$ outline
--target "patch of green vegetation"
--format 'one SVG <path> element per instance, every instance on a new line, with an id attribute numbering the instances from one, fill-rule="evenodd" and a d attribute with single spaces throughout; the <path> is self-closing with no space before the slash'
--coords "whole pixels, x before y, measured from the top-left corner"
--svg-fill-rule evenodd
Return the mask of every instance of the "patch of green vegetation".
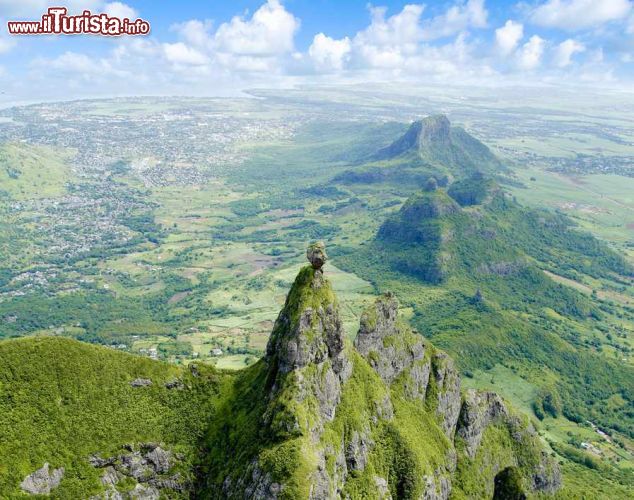
<path id="1" fill-rule="evenodd" d="M 18 200 L 34 199 L 59 196 L 65 193 L 67 183 L 73 179 L 67 161 L 71 154 L 47 147 L 22 144 L 5 144 L 0 147 L 0 185 L 3 192 L 13 199 Z"/>
<path id="2" fill-rule="evenodd" d="M 578 273 L 598 277 L 631 276 L 634 272 L 629 264 L 599 241 L 575 230 L 564 216 L 525 209 L 498 193 L 486 204 L 461 210 L 447 201 L 447 196 L 441 189 L 418 194 L 406 202 L 398 213 L 386 221 L 377 234 L 377 239 L 355 253 L 332 252 L 343 267 L 373 282 L 381 289 L 391 289 L 415 308 L 413 323 L 420 331 L 457 356 L 463 369 L 489 368 L 498 363 L 515 363 L 528 368 L 535 363 L 547 367 L 556 387 L 546 386 L 544 378 L 528 370 L 529 380 L 548 393 L 535 402 L 535 407 L 552 414 L 562 412 L 574 421 L 589 420 L 632 436 L 633 423 L 624 406 L 605 414 L 599 402 L 616 393 L 631 402 L 634 396 L 626 387 L 632 387 L 633 374 L 631 368 L 585 348 L 579 332 L 591 332 L 613 312 L 589 297 L 549 279 L 536 265 L 555 267 L 561 273 Z M 431 293 L 430 286 L 438 283 L 448 292 L 436 299 L 424 299 Z M 556 320 L 549 315 L 548 310 L 557 311 Z M 580 376 L 578 366 L 589 367 Z"/>
<path id="3" fill-rule="evenodd" d="M 217 392 L 223 377 L 211 368 L 199 366 L 195 376 L 188 370 L 108 349 L 61 338 L 28 338 L 0 342 L 0 489 L 1 495 L 11 497 L 18 494 L 20 481 L 47 462 L 53 467 L 65 467 L 64 479 L 53 494 L 54 498 L 77 498 L 99 492 L 102 488 L 99 478 L 100 472 L 89 464 L 88 459 L 93 453 L 115 454 L 127 443 L 158 442 L 183 455 L 189 468 L 198 461 L 198 447 L 209 421 L 213 418 Z M 176 378 L 183 380 L 184 390 L 171 390 L 165 387 L 165 383 Z M 153 384 L 148 387 L 132 387 L 130 383 L 137 378 L 150 379 Z"/>

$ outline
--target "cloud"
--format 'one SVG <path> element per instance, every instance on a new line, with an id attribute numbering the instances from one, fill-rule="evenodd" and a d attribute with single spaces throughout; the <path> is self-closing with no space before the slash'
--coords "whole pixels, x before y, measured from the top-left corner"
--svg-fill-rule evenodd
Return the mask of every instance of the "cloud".
<path id="1" fill-rule="evenodd" d="M 38 39 L 29 42 L 41 48 L 42 56 L 29 64 L 28 60 L 6 67 L 12 78 L 2 77 L 3 85 L 13 86 L 9 80 L 25 82 L 20 89 L 24 95 L 43 95 L 46 89 L 54 88 L 61 97 L 90 95 L 177 94 L 205 95 L 231 92 L 233 96 L 241 89 L 257 86 L 276 86 L 285 83 L 361 81 L 454 81 L 479 83 L 510 81 L 517 76 L 524 81 L 571 77 L 577 82 L 604 71 L 611 76 L 627 74 L 617 64 L 628 64 L 633 39 L 624 34 L 634 17 L 632 8 L 620 25 L 602 28 L 600 40 L 596 32 L 562 36 L 554 30 L 548 32 L 548 37 L 558 41 L 550 45 L 543 34 L 526 33 L 525 24 L 547 13 L 546 8 L 570 9 L 581 0 L 543 0 L 526 13 L 526 23 L 511 19 L 487 32 L 485 37 L 472 35 L 472 30 L 487 27 L 488 15 L 484 0 L 455 0 L 439 16 L 426 15 L 425 5 L 412 3 L 389 15 L 386 7 L 369 7 L 369 19 L 364 29 L 334 38 L 316 29 L 308 47 L 296 47 L 296 37 L 301 21 L 278 0 L 261 0 L 261 5 L 253 12 L 214 22 L 204 19 L 192 19 L 172 25 L 169 33 L 159 36 L 160 30 L 148 37 L 122 37 L 94 44 L 84 43 L 85 37 L 70 37 L 64 42 L 74 49 L 57 56 L 47 57 L 50 53 Z M 136 11 L 124 3 L 101 1 L 91 3 L 118 16 L 136 17 Z M 16 41 L 0 37 L 0 53 L 10 50 Z M 575 23 L 586 23 L 602 9 L 597 7 Z M 596 62 L 601 46 L 605 48 L 607 62 Z M 41 7 L 41 2 L 27 0 L 28 8 Z M 0 7 L 10 5 L 6 0 L 0 0 Z"/>
<path id="2" fill-rule="evenodd" d="M 203 65 L 208 63 L 209 59 L 206 55 L 191 47 L 181 42 L 169 43 L 163 44 L 164 53 L 168 61 L 175 64 L 194 65 Z"/>
<path id="3" fill-rule="evenodd" d="M 175 31 L 184 41 L 196 47 L 203 48 L 210 48 L 213 43 L 213 38 L 211 32 L 213 24 L 210 20 L 205 20 L 203 21 L 194 19 L 181 23 L 176 24 L 171 26 L 171 31 Z"/>
<path id="4" fill-rule="evenodd" d="M 533 35 L 522 47 L 518 57 L 518 66 L 524 70 L 532 70 L 536 68 L 540 65 L 545 46 L 545 41 L 537 35 Z"/>
<path id="5" fill-rule="evenodd" d="M 405 57 L 416 53 L 419 43 L 424 36 L 420 24 L 420 19 L 424 9 L 422 5 L 411 4 L 404 6 L 401 12 L 386 19 L 386 7 L 374 7 L 370 9 L 371 15 L 371 23 L 366 29 L 357 33 L 353 40 L 353 45 L 358 55 L 362 65 L 381 68 L 391 68 L 399 66 L 403 63 Z"/>
<path id="6" fill-rule="evenodd" d="M 68 51 L 53 59 L 38 58 L 33 63 L 33 67 L 39 71 L 43 69 L 53 69 L 58 76 L 68 75 L 85 81 L 104 80 L 103 81 L 114 78 L 122 78 L 131 77 L 130 73 L 120 68 L 115 67 L 110 60 L 102 58 L 96 59 L 81 53 Z"/>
<path id="7" fill-rule="evenodd" d="M 311 45 L 308 50 L 308 54 L 312 59 L 318 69 L 327 70 L 341 70 L 348 59 L 351 51 L 351 43 L 348 37 L 338 40 L 329 37 L 322 33 L 320 33 L 315 36 Z"/>
<path id="8" fill-rule="evenodd" d="M 485 7 L 484 0 L 470 0 L 465 4 L 458 4 L 449 8 L 445 14 L 437 16 L 425 24 L 424 33 L 425 40 L 432 40 L 453 35 L 470 27 L 481 28 L 485 28 L 487 25 L 488 12 Z"/>
<path id="9" fill-rule="evenodd" d="M 531 21 L 538 25 L 569 30 L 576 30 L 598 26 L 610 21 L 625 19 L 632 9 L 632 2 L 628 0 L 548 0 L 543 4 L 533 9 L 530 15 Z"/>
<path id="10" fill-rule="evenodd" d="M 300 25 L 300 21 L 285 9 L 278 0 L 269 0 L 260 7 L 249 20 L 236 16 L 230 22 L 221 24 L 215 34 L 214 40 L 216 48 L 219 52 L 253 56 L 262 55 L 273 55 L 291 52 L 294 47 L 294 36 Z"/>
<path id="11" fill-rule="evenodd" d="M 138 12 L 131 7 L 121 2 L 117 2 L 106 3 L 103 8 L 103 12 L 107 14 L 111 17 L 116 17 L 121 19 L 125 18 L 132 19 L 138 19 Z"/>
<path id="12" fill-rule="evenodd" d="M 495 72 L 484 62 L 474 57 L 472 45 L 468 43 L 466 33 L 460 33 L 453 42 L 442 45 L 423 45 L 417 54 L 408 58 L 406 62 L 404 77 L 415 78 L 424 75 L 429 78 L 444 81 L 448 78 L 460 75 L 462 79 L 479 78 L 485 75 L 490 75 Z"/>
<path id="13" fill-rule="evenodd" d="M 511 20 L 507 20 L 505 25 L 495 30 L 495 41 L 497 49 L 502 55 L 507 56 L 513 52 L 523 37 L 523 24 Z"/>
<path id="14" fill-rule="evenodd" d="M 572 57 L 575 53 L 579 53 L 585 51 L 585 45 L 572 39 L 568 39 L 559 44 L 555 50 L 554 59 L 555 65 L 561 68 L 567 67 L 572 64 Z"/>

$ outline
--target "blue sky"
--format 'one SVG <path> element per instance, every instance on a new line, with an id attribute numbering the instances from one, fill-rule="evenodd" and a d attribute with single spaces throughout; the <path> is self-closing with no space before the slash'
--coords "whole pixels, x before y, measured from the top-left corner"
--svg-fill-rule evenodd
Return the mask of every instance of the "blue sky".
<path id="1" fill-rule="evenodd" d="M 148 37 L 122 37 L 114 39 L 91 35 L 71 36 L 17 37 L 6 33 L 6 20 L 37 19 L 51 4 L 45 0 L 0 0 L 0 82 L 3 100 L 35 100 L 133 94 L 226 95 L 248 87 L 281 87 L 307 83 L 406 82 L 469 83 L 480 85 L 559 83 L 634 88 L 634 0 L 532 0 L 520 2 L 485 0 L 458 0 L 426 2 L 313 0 L 173 1 L 128 0 L 124 2 L 97 0 L 71 0 L 60 3 L 76 13 L 84 9 L 149 20 L 153 29 Z"/>

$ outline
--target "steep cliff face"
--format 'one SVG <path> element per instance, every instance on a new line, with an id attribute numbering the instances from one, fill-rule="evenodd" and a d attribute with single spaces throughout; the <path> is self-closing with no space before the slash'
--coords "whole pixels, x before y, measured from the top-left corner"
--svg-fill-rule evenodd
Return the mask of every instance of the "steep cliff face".
<path id="1" fill-rule="evenodd" d="M 318 257 L 309 249 L 311 264 L 300 271 L 275 324 L 264 359 L 235 378 L 223 407 L 219 409 L 209 435 L 210 460 L 206 465 L 204 492 L 210 498 L 423 498 L 427 499 L 468 498 L 483 494 L 493 496 L 497 474 L 510 467 L 515 467 L 496 480 L 502 486 L 511 475 L 528 495 L 535 491 L 553 491 L 559 484 L 556 466 L 543 457 L 533 429 L 492 393 L 467 392 L 463 398 L 460 391 L 460 379 L 452 360 L 399 320 L 397 299 L 389 294 L 381 297 L 363 313 L 354 346 L 346 344 L 332 287 L 321 269 L 326 259 L 325 249 L 318 249 Z"/>
<path id="2" fill-rule="evenodd" d="M 460 127 L 452 127 L 447 117 L 443 115 L 435 115 L 413 122 L 405 134 L 386 147 L 377 152 L 374 159 L 379 160 L 390 160 L 409 157 L 415 157 L 427 164 L 460 175 L 480 171 L 493 172 L 503 170 L 502 164 L 493 154 L 488 147 Z"/>

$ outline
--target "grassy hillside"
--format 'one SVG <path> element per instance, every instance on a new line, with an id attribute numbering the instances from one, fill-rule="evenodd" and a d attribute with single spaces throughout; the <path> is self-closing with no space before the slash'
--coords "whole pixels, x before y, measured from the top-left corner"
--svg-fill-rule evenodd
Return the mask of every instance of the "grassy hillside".
<path id="1" fill-rule="evenodd" d="M 483 373 L 475 386 L 484 387 L 494 368 L 502 366 L 531 389 L 522 404 L 539 419 L 555 418 L 549 423 L 556 429 L 545 438 L 579 450 L 584 440 L 598 444 L 598 452 L 617 483 L 632 484 L 632 439 L 634 431 L 631 409 L 634 398 L 634 370 L 627 360 L 630 346 L 625 325 L 632 317 L 632 310 L 561 283 L 561 277 L 628 283 L 633 277 L 632 267 L 603 243 L 577 230 L 565 216 L 538 210 L 528 210 L 493 188 L 487 197 L 481 194 L 482 182 L 457 182 L 459 189 L 449 190 L 463 204 L 463 208 L 442 189 L 415 194 L 379 228 L 375 239 L 358 250 L 339 248 L 338 265 L 372 282 L 381 290 L 392 290 L 407 301 L 413 312 L 412 321 L 419 331 L 456 357 L 465 374 Z M 609 442 L 592 430 L 584 438 L 582 429 L 595 425 L 612 435 Z M 567 426 L 565 422 L 580 424 L 568 426 L 568 434 L 559 431 Z M 512 388 L 502 387 L 504 395 L 512 394 Z"/>
<path id="2" fill-rule="evenodd" d="M 94 452 L 106 456 L 115 455 L 128 443 L 158 442 L 176 452 L 184 454 L 182 474 L 192 474 L 188 469 L 197 459 L 198 442 L 212 417 L 216 392 L 222 378 L 211 368 L 199 367 L 196 377 L 187 369 L 67 339 L 44 337 L 4 341 L 0 345 L 0 495 L 4 498 L 18 494 L 19 484 L 24 478 L 47 462 L 53 467 L 65 467 L 64 480 L 54 492 L 54 498 L 83 498 L 101 491 L 100 471 L 89 464 L 88 459 Z M 153 382 L 150 387 L 132 387 L 130 382 L 138 378 L 149 379 Z M 183 381 L 184 389 L 167 389 L 165 383 L 177 379 Z"/>
<path id="3" fill-rule="evenodd" d="M 501 162 L 494 155 L 487 146 L 461 128 L 452 126 L 445 115 L 435 115 L 414 122 L 405 133 L 388 146 L 378 151 L 374 156 L 374 160 L 398 160 L 411 161 L 416 158 L 419 163 L 433 167 L 438 172 L 458 174 L 481 172 L 495 173 L 503 169 Z"/>
<path id="4" fill-rule="evenodd" d="M 65 190 L 65 184 L 71 180 L 72 175 L 66 161 L 71 154 L 46 147 L 21 144 L 4 144 L 0 149 L 0 195 L 8 196 L 16 200 L 51 197 L 60 196 Z"/>

